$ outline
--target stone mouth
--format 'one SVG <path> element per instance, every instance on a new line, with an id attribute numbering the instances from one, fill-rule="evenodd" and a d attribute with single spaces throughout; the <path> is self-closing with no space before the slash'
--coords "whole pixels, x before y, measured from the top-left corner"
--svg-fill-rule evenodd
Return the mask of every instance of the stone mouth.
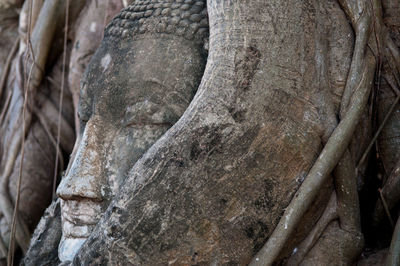
<path id="1" fill-rule="evenodd" d="M 70 238 L 87 238 L 90 234 L 100 219 L 101 213 L 101 205 L 99 202 L 89 201 L 77 201 L 63 200 L 61 205 L 61 209 L 62 227 L 63 237 Z"/>
<path id="2" fill-rule="evenodd" d="M 95 224 L 92 225 L 84 224 L 77 225 L 68 221 L 69 220 L 63 220 L 62 223 L 62 232 L 64 237 L 71 238 L 88 238 L 93 230 Z"/>
<path id="3" fill-rule="evenodd" d="M 96 225 L 99 219 L 98 215 L 97 215 L 94 217 L 90 215 L 78 213 L 76 212 L 66 212 L 66 211 L 62 213 L 62 217 L 64 221 L 67 221 L 72 224 L 77 226 L 90 225 Z"/>
<path id="4" fill-rule="evenodd" d="M 100 219 L 102 203 L 98 202 L 89 200 L 75 201 L 77 200 L 62 200 L 61 205 L 61 210 L 62 218 L 76 225 L 92 225 L 97 224 L 98 220 Z"/>

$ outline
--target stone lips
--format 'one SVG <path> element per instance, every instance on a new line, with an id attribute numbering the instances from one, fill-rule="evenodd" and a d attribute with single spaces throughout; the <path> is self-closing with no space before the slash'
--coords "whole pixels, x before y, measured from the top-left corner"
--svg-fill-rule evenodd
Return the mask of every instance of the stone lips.
<path id="1" fill-rule="evenodd" d="M 131 37 L 135 35 L 147 33 L 161 33 L 172 34 L 183 37 L 189 40 L 197 40 L 202 43 L 206 43 L 209 34 L 208 27 L 208 17 L 206 4 L 206 0 L 149 0 L 145 1 L 141 0 L 136 0 L 133 4 L 123 9 L 111 22 L 106 28 L 105 33 L 105 37 L 116 37 L 121 38 Z"/>

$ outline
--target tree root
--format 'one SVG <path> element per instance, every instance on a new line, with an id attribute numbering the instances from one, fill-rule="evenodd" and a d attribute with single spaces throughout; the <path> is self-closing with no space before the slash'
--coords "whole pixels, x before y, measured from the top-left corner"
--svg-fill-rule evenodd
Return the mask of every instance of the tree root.
<path id="1" fill-rule="evenodd" d="M 357 234 L 361 234 L 360 215 L 359 203 L 357 187 L 356 180 L 356 176 L 355 165 L 348 149 L 343 155 L 343 157 L 338 164 L 334 171 L 335 181 L 335 189 L 337 194 L 338 206 L 338 214 L 340 222 L 340 227 L 344 230 L 349 232 L 353 232 Z"/>
<path id="2" fill-rule="evenodd" d="M 388 31 L 386 29 L 383 33 L 386 47 L 388 48 L 386 53 L 385 56 L 387 58 L 388 62 L 392 69 L 395 68 L 397 71 L 397 73 L 400 73 L 400 53 L 398 49 L 398 48 L 389 35 Z M 397 83 L 400 84 L 400 81 L 398 76 L 394 70 L 393 73 L 395 75 Z"/>
<path id="3" fill-rule="evenodd" d="M 58 166 L 59 168 L 58 161 L 58 157 L 60 157 L 60 148 L 59 150 L 60 142 L 61 128 L 62 112 L 64 93 L 65 73 L 66 61 L 67 45 L 68 29 L 69 7 L 69 0 L 66 0 L 65 9 L 65 22 L 63 48 L 63 62 L 62 67 L 61 88 L 59 100 L 59 105 L 57 127 L 56 151 L 55 162 L 53 182 L 53 189 L 52 191 L 53 197 L 54 200 L 56 196 L 56 190 L 58 171 Z M 63 169 L 64 168 L 62 164 L 61 169 Z"/>
<path id="4" fill-rule="evenodd" d="M 343 118 L 347 110 L 355 89 L 357 85 L 360 81 L 362 77 L 363 73 L 361 70 L 362 67 L 365 62 L 365 51 L 370 35 L 371 22 L 371 18 L 367 11 L 362 13 L 355 27 L 353 27 L 356 33 L 356 38 L 354 51 L 352 61 L 349 72 L 345 88 L 343 94 L 341 102 L 340 113 L 340 117 Z"/>
<path id="5" fill-rule="evenodd" d="M 13 94 L 12 91 L 11 91 L 8 96 L 3 107 L 3 109 L 0 115 L 0 124 L 2 124 L 7 111 L 11 100 L 12 94 Z"/>
<path id="6" fill-rule="evenodd" d="M 25 139 L 31 125 L 32 119 L 32 115 L 29 111 L 27 115 L 27 104 L 28 94 L 31 78 L 32 76 L 33 64 L 29 72 L 28 79 L 26 85 L 24 94 L 24 98 L 22 112 L 22 133 L 19 139 L 20 141 L 21 153 L 20 160 L 18 181 L 17 190 L 17 196 L 15 202 L 15 206 L 12 211 L 13 212 L 11 222 L 11 231 L 9 247 L 8 251 L 7 264 L 11 266 L 13 263 L 13 258 L 15 247 L 15 239 L 17 236 L 17 241 L 23 244 L 19 243 L 24 254 L 26 253 L 28 246 L 29 248 L 30 236 L 29 230 L 25 224 L 21 224 L 22 220 L 18 216 L 18 209 L 20 197 L 20 191 L 22 179 L 23 164 L 24 158 L 24 151 Z M 17 228 L 22 231 L 18 233 L 22 235 L 18 238 Z M 9 181 L 9 175 L 4 179 Z M 23 236 L 29 239 L 19 239 Z M 27 125 L 27 119 L 30 122 Z"/>
<path id="7" fill-rule="evenodd" d="M 29 2 L 32 5 L 31 8 L 31 27 L 34 27 L 38 18 L 39 14 L 43 4 L 44 0 L 33 0 Z"/>
<path id="8" fill-rule="evenodd" d="M 358 19 L 354 15 L 351 20 L 357 23 L 353 27 L 356 31 L 356 44 L 355 51 L 363 51 L 364 57 L 358 65 L 355 65 L 346 83 L 346 95 L 344 100 L 351 95 L 351 99 L 348 104 L 344 103 L 342 105 L 345 114 L 331 136 L 305 180 L 286 209 L 280 221 L 267 242 L 253 259 L 250 265 L 271 265 L 277 257 L 293 231 L 317 194 L 321 186 L 327 179 L 332 171 L 339 161 L 346 150 L 368 100 L 370 90 L 373 80 L 376 62 L 371 51 L 366 49 L 366 45 L 370 35 L 371 21 L 371 15 L 366 6 L 362 11 L 358 13 L 351 11 L 351 5 L 345 1 L 340 1 L 346 3 L 350 14 L 362 14 L 362 18 Z M 356 77 L 357 83 L 352 80 Z"/>
<path id="9" fill-rule="evenodd" d="M 360 214 L 358 196 L 355 175 L 355 168 L 349 151 L 347 150 L 341 160 L 338 164 L 334 171 L 336 192 L 333 192 L 330 200 L 323 214 L 313 229 L 303 241 L 294 253 L 289 259 L 287 263 L 289 265 L 299 265 L 307 254 L 318 240 L 330 222 L 338 218 L 340 222 L 339 224 L 341 229 L 358 237 L 362 236 L 360 226 Z M 353 254 L 348 254 L 349 259 L 356 257 L 361 251 L 361 245 L 357 245 L 351 252 Z"/>
<path id="10" fill-rule="evenodd" d="M 360 214 L 357 187 L 355 175 L 356 173 L 353 158 L 347 148 L 342 158 L 337 165 L 334 171 L 336 192 L 332 193 L 331 198 L 322 216 L 307 237 L 302 241 L 300 245 L 289 258 L 287 265 L 299 265 L 314 246 L 327 228 L 328 224 L 335 219 L 340 218 L 339 227 L 347 232 L 354 232 L 353 234 L 360 239 L 361 234 L 360 223 Z M 350 83 L 346 84 L 347 94 L 342 102 L 348 102 L 341 105 L 341 117 L 345 115 L 348 103 L 353 93 L 352 90 L 361 74 L 356 72 L 357 68 L 355 66 L 363 64 L 364 48 L 366 45 L 366 38 L 364 38 L 359 46 L 360 48 L 353 54 L 352 77 L 353 84 Z M 356 257 L 361 251 L 361 245 L 356 245 L 348 255 L 348 259 L 350 260 Z M 337 125 L 337 118 L 333 109 L 327 119 L 332 122 L 333 130 Z M 325 82 L 321 85 L 321 89 L 329 83 L 328 78 L 324 78 Z M 325 31 L 318 32 L 323 35 Z M 317 245 L 316 250 L 321 249 Z M 329 131 L 328 140 L 331 131 Z M 326 128 L 330 128 L 329 124 Z M 326 72 L 324 77 L 327 77 Z"/>
<path id="11" fill-rule="evenodd" d="M 371 53 L 369 53 L 363 72 L 362 78 L 358 86 L 355 90 L 348 112 L 336 128 L 332 134 L 320 155 L 308 175 L 284 213 L 283 217 L 270 237 L 265 245 L 252 261 L 251 265 L 271 265 L 274 260 L 278 255 L 280 251 L 312 201 L 315 197 L 320 187 L 324 183 L 346 149 L 349 143 L 367 102 L 374 73 L 375 61 Z"/>
<path id="12" fill-rule="evenodd" d="M 62 15 L 63 9 L 63 1 L 54 0 L 52 1 L 46 1 L 41 10 L 42 16 L 39 16 L 33 32 L 32 48 L 33 54 L 31 54 L 34 62 L 30 67 L 25 66 L 25 69 L 32 69 L 29 73 L 29 80 L 25 90 L 25 102 L 28 101 L 26 92 L 32 91 L 31 97 L 34 99 L 35 92 L 43 77 L 43 73 L 56 27 L 55 21 Z M 25 105 L 24 103 L 23 117 L 24 130 L 15 129 L 18 133 L 13 134 L 6 158 L 7 158 L 2 176 L 2 183 L 0 187 L 0 206 L 5 217 L 10 224 L 13 224 L 12 235 L 15 231 L 17 241 L 24 253 L 25 253 L 28 247 L 30 239 L 30 234 L 28 228 L 24 222 L 17 216 L 8 192 L 9 179 L 13 170 L 16 159 L 21 149 L 23 154 L 23 141 L 30 127 L 32 116 L 30 111 L 25 112 Z M 28 29 L 28 47 L 30 47 L 30 24 Z M 18 205 L 19 190 L 18 188 L 16 210 Z M 20 175 L 21 177 L 22 164 L 20 167 Z M 21 156 L 21 165 L 23 161 L 23 156 Z M 11 236 L 11 242 L 13 242 L 13 236 Z M 20 177 L 18 183 L 20 188 Z M 8 262 L 10 264 L 10 257 Z"/>
<path id="13" fill-rule="evenodd" d="M 337 209 L 337 200 L 336 193 L 333 191 L 331 197 L 322 215 L 315 226 L 314 226 L 312 230 L 296 249 L 290 257 L 287 263 L 288 266 L 292 266 L 299 265 L 305 256 L 308 252 L 314 245 L 322 234 L 323 232 L 330 222 L 338 218 Z"/>
<path id="14" fill-rule="evenodd" d="M 15 162 L 18 156 L 22 143 L 22 138 L 25 137 L 27 130 L 25 132 L 21 131 L 14 136 L 13 141 L 10 146 L 6 157 L 7 159 L 4 170 L 2 174 L 2 182 L 0 186 L 0 207 L 2 212 L 9 224 L 12 224 L 14 208 L 8 192 L 9 179 L 15 166 Z M 22 250 L 25 253 L 28 248 L 30 239 L 30 235 L 29 230 L 26 224 L 20 218 L 16 218 L 16 223 L 17 228 L 16 235 L 16 239 Z M 27 126 L 26 129 L 29 129 L 31 121 L 31 117 L 27 115 L 25 122 Z M 20 159 L 23 160 L 23 158 Z"/>
<path id="15" fill-rule="evenodd" d="M 0 81 L 0 100 L 1 100 L 4 89 L 5 90 L 8 74 L 11 66 L 12 60 L 19 46 L 19 38 L 17 38 L 7 58 L 5 65 Z"/>
<path id="16" fill-rule="evenodd" d="M 55 150 L 60 149 L 60 145 L 59 144 L 54 137 L 51 132 L 48 124 L 41 110 L 40 110 L 36 108 L 35 110 L 35 114 L 39 119 L 39 121 L 46 133 L 53 145 L 55 149 Z M 59 160 L 61 169 L 64 169 L 64 161 L 63 157 L 58 154 L 59 155 L 55 158 Z"/>
<path id="17" fill-rule="evenodd" d="M 24 254 L 27 250 L 29 245 L 30 238 L 30 234 L 27 226 L 21 218 L 17 217 L 16 222 L 17 231 L 16 232 L 16 239 Z M 2 212 L 7 220 L 11 223 L 13 219 L 13 214 L 14 208 L 12 202 L 9 200 L 8 191 L 1 187 L 0 190 L 0 203 L 2 210 Z"/>
<path id="18" fill-rule="evenodd" d="M 7 248 L 1 236 L 0 237 L 0 252 L 2 253 L 2 257 L 6 257 L 8 252 Z"/>
<path id="19" fill-rule="evenodd" d="M 41 9 L 35 26 L 32 33 L 32 46 L 34 57 L 34 66 L 32 76 L 32 81 L 31 88 L 38 88 L 42 80 L 47 60 L 49 53 L 53 40 L 59 19 L 65 16 L 65 5 L 64 1 L 58 0 L 52 0 L 50 1 L 45 1 Z"/>
<path id="20" fill-rule="evenodd" d="M 39 101 L 43 102 L 40 110 L 38 111 L 42 116 L 49 128 L 49 129 L 53 136 L 57 136 L 58 118 L 58 110 L 54 103 L 49 100 L 39 93 L 37 97 Z M 59 144 L 61 148 L 65 151 L 71 151 L 73 148 L 75 137 L 75 131 L 65 119 L 62 115 L 61 117 L 61 128 L 63 129 L 61 133 L 60 143 Z"/>

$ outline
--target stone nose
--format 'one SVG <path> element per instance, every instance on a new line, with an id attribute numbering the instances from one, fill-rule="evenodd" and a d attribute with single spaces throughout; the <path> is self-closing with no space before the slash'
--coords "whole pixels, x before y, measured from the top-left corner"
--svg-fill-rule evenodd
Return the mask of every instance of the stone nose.
<path id="1" fill-rule="evenodd" d="M 89 121 L 85 129 L 76 155 L 69 172 L 65 178 L 61 182 L 57 190 L 57 195 L 64 200 L 71 200 L 84 198 L 96 201 L 101 201 L 103 197 L 101 192 L 102 188 L 103 180 L 101 166 L 101 153 L 99 145 L 96 135 L 95 126 Z"/>

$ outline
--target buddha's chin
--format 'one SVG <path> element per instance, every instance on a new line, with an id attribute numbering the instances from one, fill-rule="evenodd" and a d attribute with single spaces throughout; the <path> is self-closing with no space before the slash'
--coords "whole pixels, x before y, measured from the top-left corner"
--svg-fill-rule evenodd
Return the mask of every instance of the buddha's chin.
<path id="1" fill-rule="evenodd" d="M 59 259 L 62 262 L 68 261 L 72 261 L 74 257 L 77 253 L 85 241 L 86 241 L 87 237 L 78 238 L 68 237 L 64 237 L 64 235 L 63 235 L 60 242 L 58 249 L 58 253 Z"/>

